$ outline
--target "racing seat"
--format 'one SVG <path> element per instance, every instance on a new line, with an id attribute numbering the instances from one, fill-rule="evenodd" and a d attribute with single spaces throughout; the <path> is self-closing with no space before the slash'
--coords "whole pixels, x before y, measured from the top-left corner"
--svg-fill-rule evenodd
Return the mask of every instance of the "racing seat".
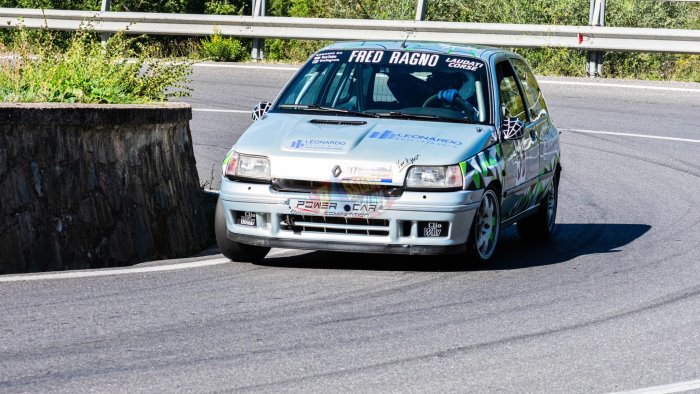
<path id="1" fill-rule="evenodd" d="M 431 88 L 427 82 L 417 77 L 407 74 L 397 74 L 391 73 L 387 81 L 387 86 L 398 102 L 403 107 L 421 107 L 424 101 L 429 97 L 434 94 Z"/>

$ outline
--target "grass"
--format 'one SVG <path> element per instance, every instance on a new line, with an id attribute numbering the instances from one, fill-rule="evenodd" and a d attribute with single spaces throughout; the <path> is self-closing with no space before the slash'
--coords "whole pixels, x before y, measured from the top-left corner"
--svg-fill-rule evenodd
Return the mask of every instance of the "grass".
<path id="1" fill-rule="evenodd" d="M 65 38 L 46 30 L 32 31 L 20 28 L 11 32 L 11 44 L 2 51 L 14 55 L 0 64 L 0 100 L 7 102 L 51 102 L 117 104 L 139 104 L 165 101 L 173 97 L 188 96 L 191 89 L 187 86 L 192 69 L 192 62 L 168 58 L 154 59 L 152 55 L 154 48 L 139 43 L 139 38 L 128 38 L 122 33 L 114 35 L 103 46 L 95 33 L 86 28 Z"/>

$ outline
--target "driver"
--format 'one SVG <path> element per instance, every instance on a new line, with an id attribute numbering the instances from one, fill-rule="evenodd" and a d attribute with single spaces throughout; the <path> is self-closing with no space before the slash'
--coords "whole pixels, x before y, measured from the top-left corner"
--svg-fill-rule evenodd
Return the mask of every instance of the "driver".
<path id="1" fill-rule="evenodd" d="M 473 73 L 457 72 L 449 72 L 437 71 L 428 77 L 427 81 L 432 87 L 434 94 L 437 94 L 439 100 L 445 105 L 452 105 L 455 98 L 460 98 L 464 101 L 473 105 L 475 90 L 475 79 Z"/>
<path id="2" fill-rule="evenodd" d="M 428 77 L 427 81 L 435 92 L 434 97 L 445 107 L 457 107 L 466 111 L 465 115 L 473 116 L 474 118 L 478 118 L 478 111 L 475 107 L 476 102 L 475 91 L 476 91 L 474 74 L 470 72 L 450 72 L 436 71 Z"/>

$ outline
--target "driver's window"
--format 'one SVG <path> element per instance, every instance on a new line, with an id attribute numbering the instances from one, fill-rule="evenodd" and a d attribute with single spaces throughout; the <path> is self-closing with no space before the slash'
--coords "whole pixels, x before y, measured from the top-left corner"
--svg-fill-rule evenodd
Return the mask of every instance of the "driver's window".
<path id="1" fill-rule="evenodd" d="M 501 61 L 497 66 L 497 75 L 500 97 L 500 108 L 504 117 L 517 117 L 525 123 L 529 122 L 528 121 L 523 98 L 519 89 L 513 69 L 508 61 Z"/>
<path id="2" fill-rule="evenodd" d="M 517 73 L 526 96 L 529 107 L 531 117 L 533 121 L 547 115 L 547 109 L 545 101 L 538 84 L 530 69 L 522 60 L 514 59 L 512 63 Z"/>

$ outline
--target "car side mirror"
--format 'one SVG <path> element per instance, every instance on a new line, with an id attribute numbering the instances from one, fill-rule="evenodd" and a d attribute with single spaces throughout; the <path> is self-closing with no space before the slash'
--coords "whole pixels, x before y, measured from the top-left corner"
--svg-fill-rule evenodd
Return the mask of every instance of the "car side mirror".
<path id="1" fill-rule="evenodd" d="M 525 126 L 523 121 L 518 118 L 514 117 L 509 117 L 503 119 L 501 123 L 501 130 L 500 132 L 502 140 L 514 140 L 519 139 L 523 137 L 524 133 Z"/>
<path id="2" fill-rule="evenodd" d="M 266 101 L 260 101 L 255 107 L 252 112 L 252 121 L 256 121 L 261 118 L 268 112 L 271 107 L 271 103 Z"/>

